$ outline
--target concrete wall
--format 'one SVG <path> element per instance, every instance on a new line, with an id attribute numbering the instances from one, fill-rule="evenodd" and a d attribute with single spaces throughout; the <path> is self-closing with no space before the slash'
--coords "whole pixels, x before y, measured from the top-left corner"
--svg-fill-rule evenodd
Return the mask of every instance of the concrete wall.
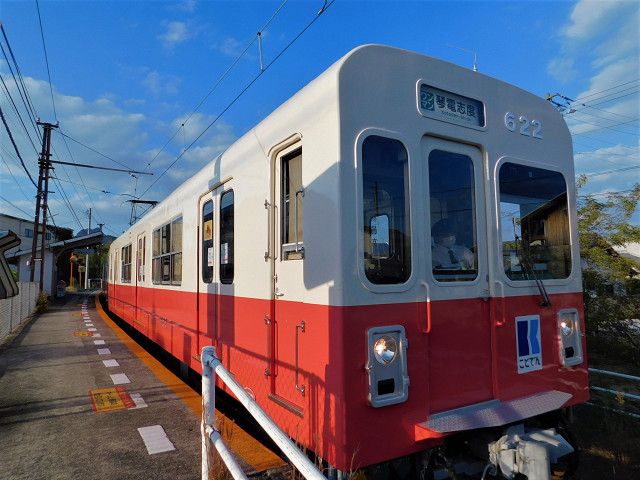
<path id="1" fill-rule="evenodd" d="M 18 282 L 19 294 L 10 298 L 0 300 L 0 342 L 17 326 L 24 320 L 30 316 L 35 308 L 39 291 L 39 284 L 34 282 Z"/>

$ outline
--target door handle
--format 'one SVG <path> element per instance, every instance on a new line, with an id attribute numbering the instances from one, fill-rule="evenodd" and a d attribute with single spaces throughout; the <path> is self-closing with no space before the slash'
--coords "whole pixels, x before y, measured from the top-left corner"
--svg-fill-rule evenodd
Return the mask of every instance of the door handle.
<path id="1" fill-rule="evenodd" d="M 305 321 L 303 320 L 300 325 L 296 325 L 295 338 L 295 384 L 297 390 L 301 392 L 302 396 L 306 395 L 305 394 L 305 385 L 299 386 L 299 381 L 298 374 L 299 376 L 298 357 L 298 328 L 300 328 L 302 333 L 306 332 L 305 331 Z"/>
<path id="2" fill-rule="evenodd" d="M 267 367 L 264 372 L 266 377 L 270 376 L 271 349 L 271 321 L 270 323 L 269 315 L 265 315 L 264 320 L 267 327 Z"/>

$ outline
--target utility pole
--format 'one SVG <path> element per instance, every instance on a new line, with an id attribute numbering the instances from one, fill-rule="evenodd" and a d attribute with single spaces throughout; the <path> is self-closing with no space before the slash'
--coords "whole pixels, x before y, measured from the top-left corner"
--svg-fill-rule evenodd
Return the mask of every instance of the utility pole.
<path id="1" fill-rule="evenodd" d="M 86 257 L 85 266 L 85 289 L 89 289 L 89 256 L 87 253 Z M 87 234 L 90 235 L 91 233 L 91 216 L 92 214 L 91 207 L 88 212 L 89 218 L 89 225 Z"/>
<path id="2" fill-rule="evenodd" d="M 42 150 L 39 161 L 39 174 L 36 209 L 34 223 L 34 228 L 31 259 L 30 262 L 30 281 L 34 283 L 35 277 L 36 260 L 40 262 L 39 292 L 43 292 L 44 280 L 44 272 L 46 237 L 48 202 L 48 189 L 49 171 L 51 167 L 50 157 L 51 139 L 51 132 L 52 128 L 58 128 L 58 124 L 42 123 L 38 119 L 37 124 L 43 126 L 43 139 Z M 37 259 L 37 247 L 40 234 L 42 236 L 41 240 L 40 257 Z M 42 211 L 42 221 L 39 220 Z"/>

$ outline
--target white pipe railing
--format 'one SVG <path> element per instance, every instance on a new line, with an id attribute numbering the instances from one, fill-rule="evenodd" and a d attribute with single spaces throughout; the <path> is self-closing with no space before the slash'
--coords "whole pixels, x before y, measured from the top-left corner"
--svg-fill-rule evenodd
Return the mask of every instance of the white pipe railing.
<path id="1" fill-rule="evenodd" d="M 202 365 L 202 395 L 203 405 L 202 428 L 202 480 L 208 480 L 209 468 L 207 449 L 209 442 L 213 442 L 234 479 L 246 479 L 246 476 L 231 454 L 221 438 L 215 422 L 215 375 L 217 374 L 225 384 L 277 445 L 305 479 L 310 480 L 327 480 L 316 466 L 276 424 L 235 379 L 231 373 L 222 365 L 215 353 L 215 347 L 207 346 L 202 349 L 201 361 Z"/>

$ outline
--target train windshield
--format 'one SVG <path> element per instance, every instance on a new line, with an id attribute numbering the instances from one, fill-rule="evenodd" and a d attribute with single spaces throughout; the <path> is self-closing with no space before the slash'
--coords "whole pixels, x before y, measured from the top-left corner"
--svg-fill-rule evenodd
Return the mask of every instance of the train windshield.
<path id="1" fill-rule="evenodd" d="M 472 281 L 477 277 L 477 238 L 474 165 L 471 158 L 463 154 L 436 149 L 430 152 L 428 159 L 429 175 L 430 214 L 431 218 L 432 264 L 434 278 L 439 282 Z"/>
<path id="2" fill-rule="evenodd" d="M 559 172 L 512 163 L 504 163 L 499 169 L 500 213 L 502 240 L 502 251 L 504 271 L 510 280 L 559 279 L 567 278 L 571 272 L 571 255 L 566 182 Z"/>
<path id="3" fill-rule="evenodd" d="M 369 281 L 374 284 L 397 284 L 406 282 L 411 274 L 410 220 L 408 190 L 408 156 L 404 145 L 397 140 L 376 136 L 371 136 L 365 139 L 362 148 L 364 249 L 365 273 Z"/>

